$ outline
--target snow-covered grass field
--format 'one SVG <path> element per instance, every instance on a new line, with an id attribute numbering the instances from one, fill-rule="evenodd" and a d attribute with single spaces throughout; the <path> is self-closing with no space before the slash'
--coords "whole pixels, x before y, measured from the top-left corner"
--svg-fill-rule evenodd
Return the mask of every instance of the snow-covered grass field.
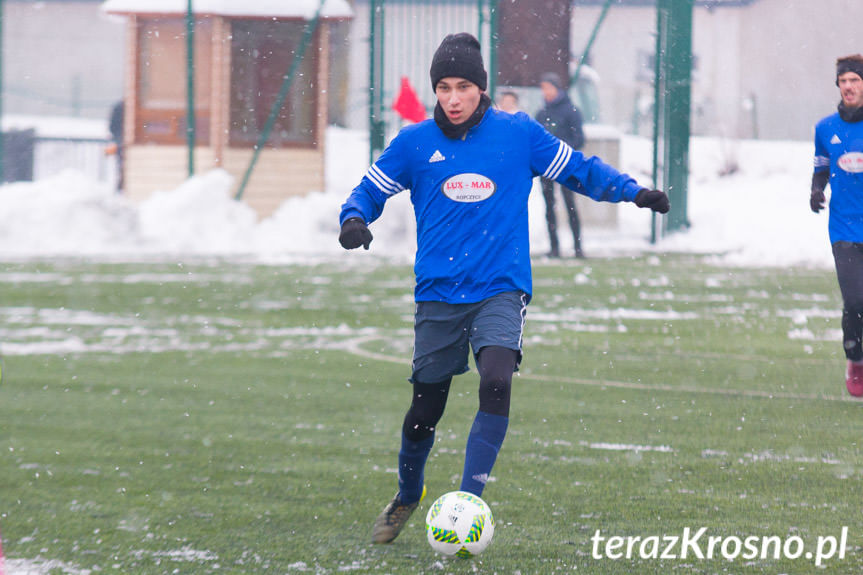
<path id="1" fill-rule="evenodd" d="M 230 197 L 234 182 L 222 171 L 204 173 L 175 190 L 162 190 L 138 206 L 74 172 L 44 180 L 0 187 L 0 531 L 7 575 L 71 573 L 487 573 L 810 573 L 818 537 L 837 537 L 848 526 L 846 555 L 825 560 L 816 572 L 859 573 L 863 567 L 863 516 L 858 512 L 863 474 L 861 404 L 845 396 L 840 338 L 840 304 L 826 232 L 826 214 L 810 214 L 807 200 L 812 151 L 810 143 L 693 140 L 689 201 L 690 229 L 650 246 L 649 214 L 630 205 L 620 205 L 618 227 L 585 229 L 586 261 L 548 261 L 541 196 L 531 197 L 530 216 L 536 287 L 525 334 L 526 357 L 515 383 L 511 430 L 486 493 L 498 520 L 495 543 L 477 562 L 445 560 L 431 554 L 422 529 L 426 503 L 394 546 L 369 546 L 370 523 L 395 491 L 395 461 L 412 345 L 412 212 L 406 194 L 395 197 L 373 228 L 372 250 L 344 253 L 337 243 L 339 206 L 366 169 L 366 143 L 360 133 L 330 128 L 326 189 L 286 202 L 274 216 L 262 221 Z M 595 559 L 590 538 L 596 533 L 625 537 L 679 536 L 686 527 L 720 537 L 798 537 L 807 547 L 797 559 Z M 457 487 L 465 436 L 476 404 L 476 375 L 458 377 L 427 474 L 430 497 Z M 649 141 L 624 136 L 620 167 L 647 184 L 650 167 Z"/>
<path id="2" fill-rule="evenodd" d="M 412 328 L 412 275 L 409 265 L 373 260 L 275 266 L 231 261 L 100 263 L 71 260 L 5 263 L 1 272 L 0 338 L 3 351 L 0 529 L 8 574 L 33 573 L 549 573 L 574 571 L 592 573 L 857 573 L 863 566 L 859 493 L 863 476 L 861 404 L 846 397 L 838 337 L 839 303 L 832 275 L 820 269 L 719 267 L 702 255 L 647 255 L 536 264 L 535 298 L 528 311 L 524 364 L 515 381 L 511 429 L 485 494 L 499 525 L 490 549 L 475 561 L 435 556 L 424 539 L 425 502 L 403 534 L 391 547 L 369 545 L 370 523 L 395 491 L 395 460 L 403 411 L 407 407 Z M 816 571 L 813 559 L 699 559 L 595 559 L 590 539 L 598 529 L 606 536 L 679 536 L 686 527 L 719 537 L 798 537 L 814 553 L 818 537 L 839 537 L 843 526 L 849 527 L 846 556 L 833 555 Z M 457 377 L 427 472 L 430 499 L 458 486 L 464 444 L 476 402 L 476 374 Z"/>

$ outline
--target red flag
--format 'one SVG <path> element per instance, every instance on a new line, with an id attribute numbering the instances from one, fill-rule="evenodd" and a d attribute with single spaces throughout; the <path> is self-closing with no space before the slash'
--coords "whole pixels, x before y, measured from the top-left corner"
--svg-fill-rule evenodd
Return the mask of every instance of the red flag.
<path id="1" fill-rule="evenodd" d="M 403 76 L 401 80 L 401 86 L 400 91 L 392 107 L 402 118 L 412 122 L 420 122 L 426 119 L 426 111 L 424 106 L 419 99 L 408 78 Z"/>

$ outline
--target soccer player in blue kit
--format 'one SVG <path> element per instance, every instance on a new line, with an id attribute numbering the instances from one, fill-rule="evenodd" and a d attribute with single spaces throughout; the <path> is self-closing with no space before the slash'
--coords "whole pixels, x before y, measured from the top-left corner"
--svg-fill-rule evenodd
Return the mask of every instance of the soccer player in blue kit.
<path id="1" fill-rule="evenodd" d="M 508 427 L 512 375 L 520 363 L 526 308 L 532 292 L 528 226 L 528 200 L 534 176 L 542 176 L 599 201 L 628 201 L 664 214 L 670 207 L 664 191 L 646 189 L 595 157 L 587 158 L 553 136 L 525 113 L 510 114 L 494 108 L 485 92 L 488 82 L 478 41 L 468 33 L 447 35 L 433 56 L 429 77 L 437 98 L 434 118 L 403 128 L 368 171 L 341 208 L 339 241 L 345 249 L 368 248 L 373 236 L 367 226 L 380 216 L 388 197 L 409 189 L 417 223 L 415 339 L 412 366 L 412 401 L 404 419 L 398 462 L 398 492 L 377 518 L 372 532 L 373 543 L 389 543 L 397 537 L 425 494 L 424 467 L 434 441 L 434 430 L 444 411 L 453 376 L 468 372 L 469 348 L 473 352 L 479 375 L 479 407 L 467 439 L 461 490 L 480 496 L 491 472 Z"/>
<path id="2" fill-rule="evenodd" d="M 844 351 L 847 359 L 846 374 L 846 387 L 851 396 L 863 396 L 863 348 L 860 343 L 863 338 L 863 56 L 859 54 L 837 59 L 836 81 L 841 97 L 837 112 L 824 118 L 816 125 L 814 169 L 811 186 L 810 207 L 816 213 L 823 209 L 826 201 L 824 191 L 829 181 L 831 192 L 828 228 L 843 305 L 842 324 Z"/>

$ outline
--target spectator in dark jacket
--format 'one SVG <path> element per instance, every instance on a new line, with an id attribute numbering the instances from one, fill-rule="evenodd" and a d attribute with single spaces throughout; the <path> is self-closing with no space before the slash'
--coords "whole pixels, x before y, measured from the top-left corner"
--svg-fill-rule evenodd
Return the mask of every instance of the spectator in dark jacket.
<path id="1" fill-rule="evenodd" d="M 559 76 L 554 73 L 546 73 L 541 76 L 540 85 L 546 105 L 536 113 L 536 120 L 555 136 L 566 143 L 575 150 L 581 149 L 584 143 L 583 125 L 582 116 L 569 99 Z M 546 215 L 551 247 L 549 257 L 561 257 L 557 232 L 557 223 L 554 207 L 555 201 L 554 192 L 555 184 L 553 180 L 542 178 L 542 190 L 546 205 Z M 575 194 L 568 190 L 562 190 L 574 239 L 575 257 L 584 258 L 581 242 L 580 222 L 575 202 Z"/>

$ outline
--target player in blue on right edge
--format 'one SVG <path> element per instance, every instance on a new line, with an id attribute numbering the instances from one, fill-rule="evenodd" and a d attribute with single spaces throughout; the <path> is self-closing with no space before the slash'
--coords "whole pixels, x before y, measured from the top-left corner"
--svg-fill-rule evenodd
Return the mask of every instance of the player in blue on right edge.
<path id="1" fill-rule="evenodd" d="M 534 176 L 542 176 L 599 201 L 628 201 L 664 214 L 670 207 L 664 191 L 646 189 L 595 157 L 587 158 L 550 134 L 525 113 L 510 114 L 494 108 L 485 92 L 488 82 L 478 41 L 468 33 L 448 35 L 434 54 L 430 70 L 431 84 L 438 99 L 433 118 L 402 129 L 366 174 L 342 207 L 340 242 L 345 249 L 368 248 L 373 236 L 367 226 L 381 215 L 385 202 L 393 195 L 409 189 L 417 223 L 415 340 L 412 367 L 412 401 L 403 422 L 398 464 L 398 492 L 375 521 L 372 537 L 374 543 L 389 543 L 397 537 L 425 494 L 424 467 L 434 441 L 434 429 L 443 414 L 453 376 L 468 371 L 469 352 L 472 348 L 479 375 L 479 408 L 467 438 L 461 490 L 481 496 L 508 429 L 512 375 L 521 361 L 523 325 L 532 287 L 528 227 L 528 200 Z"/>
<path id="2" fill-rule="evenodd" d="M 851 396 L 863 396 L 863 348 L 860 343 L 863 338 L 863 56 L 858 54 L 837 59 L 836 81 L 841 97 L 837 112 L 823 119 L 816 125 L 814 169 L 811 186 L 810 207 L 816 213 L 823 209 L 826 201 L 824 191 L 829 181 L 831 192 L 828 228 L 840 290 L 843 300 L 842 328 L 844 349 L 847 361 L 846 376 L 846 387 Z"/>

